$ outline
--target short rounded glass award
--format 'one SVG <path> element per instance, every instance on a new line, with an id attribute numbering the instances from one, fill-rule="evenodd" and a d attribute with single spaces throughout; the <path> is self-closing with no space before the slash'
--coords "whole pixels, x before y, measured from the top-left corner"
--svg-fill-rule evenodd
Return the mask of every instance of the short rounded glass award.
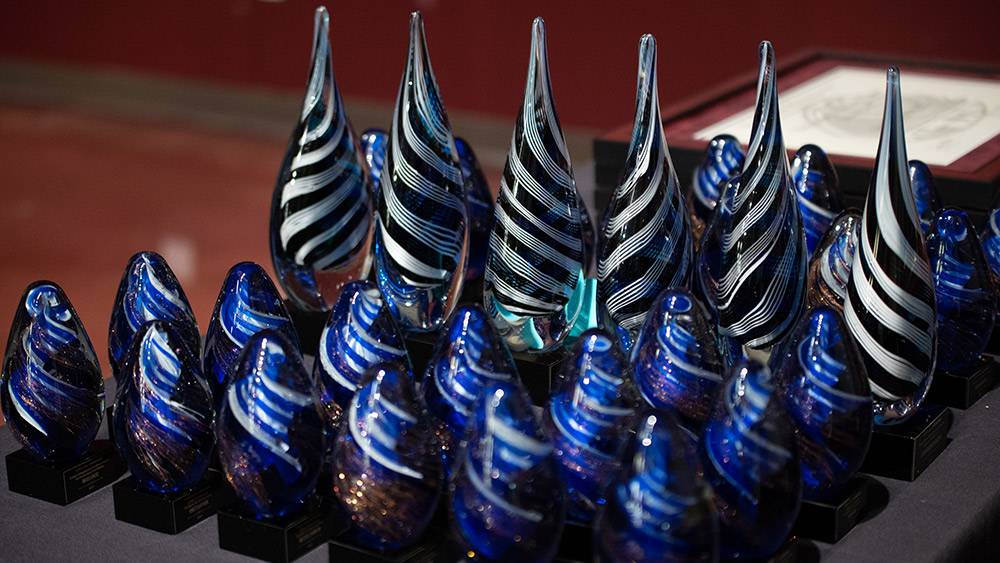
<path id="1" fill-rule="evenodd" d="M 811 256 L 835 218 L 846 207 L 840 190 L 838 177 L 833 164 L 821 148 L 811 143 L 800 148 L 796 153 L 791 166 L 791 173 L 798 200 L 808 251 Z"/>
<path id="2" fill-rule="evenodd" d="M 108 337 L 109 359 L 113 374 L 117 381 L 123 357 L 129 348 L 134 334 L 144 323 L 154 320 L 162 320 L 172 323 L 176 332 L 183 338 L 192 352 L 201 358 L 201 334 L 192 309 L 178 280 L 164 258 L 155 252 L 143 251 L 132 256 L 128 261 L 117 292 L 112 310 Z"/>
<path id="3" fill-rule="evenodd" d="M 613 340 L 600 329 L 590 329 L 579 337 L 570 356 L 563 365 L 543 414 L 542 422 L 551 440 L 569 496 L 569 514 L 572 519 L 583 522 L 592 522 L 597 507 L 605 503 L 605 490 L 620 468 L 619 454 L 627 442 L 629 429 L 636 417 L 640 399 L 633 380 L 628 374 L 628 361 Z"/>
<path id="4" fill-rule="evenodd" d="M 297 349 L 300 345 L 297 333 L 282 299 L 277 289 L 264 269 L 253 262 L 243 262 L 232 267 L 229 271 L 218 296 L 209 325 L 205 343 L 204 370 L 213 396 L 216 412 L 220 406 L 240 353 L 251 336 L 264 329 L 279 330 Z"/>
<path id="5" fill-rule="evenodd" d="M 436 510 L 444 482 L 441 449 L 434 431 L 435 427 L 420 397 L 408 368 L 397 362 L 379 365 L 372 368 L 351 402 L 337 436 L 332 455 L 334 495 L 350 521 L 352 537 L 360 544 L 377 549 L 392 549 L 412 544 L 421 538 Z"/>
<path id="6" fill-rule="evenodd" d="M 113 421 L 116 444 L 132 475 L 143 487 L 160 493 L 186 489 L 198 483 L 208 470 L 215 444 L 215 411 L 211 396 L 197 359 L 171 325 L 163 321 L 151 321 L 141 326 L 124 358 L 113 413 Z"/>
<path id="7" fill-rule="evenodd" d="M 466 436 L 468 444 L 450 484 L 452 511 L 452 542 L 461 561 L 523 561 L 550 562 L 556 554 L 565 520 L 566 509 L 565 492 L 552 446 L 537 419 L 527 393 L 517 380 L 494 382 L 485 389 L 476 403 Z"/>
<path id="8" fill-rule="evenodd" d="M 934 275 L 938 338 L 936 369 L 952 372 L 969 371 L 982 362 L 982 355 L 991 337 L 997 312 L 996 286 L 980 241 L 965 212 L 955 207 L 945 207 L 936 214 L 926 232 L 926 243 L 931 269 Z"/>
<path id="9" fill-rule="evenodd" d="M 719 524 L 711 488 L 701 475 L 701 466 L 692 443 L 668 411 L 646 410 L 631 430 L 635 432 L 622 458 L 622 468 L 607 494 L 607 502 L 598 512 L 594 525 L 593 539 L 596 561 L 603 563 L 706 562 L 717 561 L 719 556 Z"/>
<path id="10" fill-rule="evenodd" d="M 775 378 L 785 402 L 785 407 L 794 425 L 804 484 L 803 496 L 811 500 L 827 498 L 839 493 L 858 470 L 867 453 L 873 430 L 872 398 L 863 361 L 840 312 L 824 306 L 809 309 L 801 321 L 771 360 Z"/>
<path id="11" fill-rule="evenodd" d="M 715 501 L 720 517 L 721 539 L 721 556 L 728 558 L 760 558 L 769 556 L 778 550 L 787 537 L 798 514 L 802 496 L 802 479 L 793 428 L 768 367 L 751 360 L 735 365 L 720 392 L 701 438 L 699 449 L 706 478 L 713 487 Z"/>
<path id="12" fill-rule="evenodd" d="M 53 282 L 37 281 L 27 287 L 18 304 L 10 331 L 0 376 L 0 402 L 6 424 L 23 449 L 34 459 L 47 462 L 59 462 L 77 458 L 87 451 L 98 431 L 104 416 L 105 390 L 99 362 L 92 344 L 74 308 L 61 288 Z"/>
<path id="13" fill-rule="evenodd" d="M 241 511 L 259 518 L 272 518 L 292 513 L 300 509 L 315 487 L 326 455 L 326 426 L 313 382 L 305 370 L 296 348 L 280 333 L 267 328 L 250 338 L 240 356 L 232 380 L 227 389 L 217 421 L 217 435 L 220 464 L 237 497 Z"/>
<path id="14" fill-rule="evenodd" d="M 642 331 L 634 360 L 634 377 L 643 398 L 654 408 L 673 411 L 683 428 L 693 435 L 698 435 L 708 417 L 710 409 L 727 369 L 719 351 L 714 323 L 703 305 L 688 291 L 682 288 L 665 289 L 654 303 Z"/>
<path id="15" fill-rule="evenodd" d="M 367 281 L 354 281 L 345 286 L 321 334 L 318 353 L 314 363 L 313 374 L 331 432 L 335 429 L 343 412 L 347 409 L 367 371 L 376 364 L 396 360 L 408 362 L 403 336 L 375 284 Z"/>
<path id="16" fill-rule="evenodd" d="M 509 351 L 482 307 L 477 304 L 464 304 L 456 308 L 441 334 L 431 356 L 423 382 L 422 391 L 429 412 L 436 421 L 448 476 L 452 473 L 453 465 L 461 450 L 467 424 L 480 393 L 492 382 L 517 379 L 517 371 Z"/>
<path id="17" fill-rule="evenodd" d="M 807 302 L 809 306 L 825 305 L 843 311 L 851 269 L 860 234 L 861 211 L 855 208 L 847 208 L 835 218 L 818 244 L 810 260 L 808 279 Z"/>

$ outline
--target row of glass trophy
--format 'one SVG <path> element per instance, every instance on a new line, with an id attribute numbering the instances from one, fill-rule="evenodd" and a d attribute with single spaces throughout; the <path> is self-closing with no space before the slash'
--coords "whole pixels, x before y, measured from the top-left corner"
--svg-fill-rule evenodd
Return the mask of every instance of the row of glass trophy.
<path id="1" fill-rule="evenodd" d="M 295 308 L 325 319 L 317 350 L 305 350 L 277 287 L 259 265 L 245 262 L 232 267 L 220 292 L 204 342 L 185 293 L 162 256 L 143 251 L 129 260 L 112 310 L 108 346 L 117 387 L 110 427 L 131 476 L 114 487 L 120 518 L 155 528 L 137 515 L 156 502 L 212 507 L 161 530 L 176 533 L 219 510 L 220 545 L 272 561 L 273 542 L 283 542 L 285 560 L 335 536 L 344 548 L 397 556 L 433 545 L 456 560 L 545 561 L 585 545 L 583 557 L 603 561 L 690 561 L 767 557 L 782 548 L 805 501 L 835 505 L 857 489 L 856 478 L 877 427 L 906 424 L 920 409 L 936 372 L 963 373 L 989 365 L 982 355 L 998 310 L 989 257 L 1000 255 L 999 225 L 983 232 L 987 250 L 962 210 L 940 206 L 927 166 L 906 158 L 898 70 L 889 69 L 880 145 L 864 210 L 844 209 L 835 170 L 820 147 L 803 146 L 789 167 L 780 127 L 773 49 L 762 42 L 755 117 L 748 150 L 728 135 L 713 140 L 686 196 L 667 152 L 658 107 L 656 45 L 651 35 L 641 37 L 634 130 L 620 183 L 596 231 L 577 192 L 549 81 L 543 21 L 535 19 L 525 93 L 495 205 L 471 148 L 452 134 L 430 63 L 419 13 L 411 17 L 409 53 L 390 130 L 354 135 L 334 80 L 325 7 L 316 11 L 311 71 L 301 113 L 274 191 L 269 241 L 279 282 Z M 22 296 L 5 351 L 0 396 L 6 421 L 32 463 L 53 467 L 87 456 L 104 414 L 104 384 L 94 348 L 65 293 L 53 282 L 36 282 Z M 565 346 L 572 348 L 541 410 L 533 406 L 511 352 L 542 353 Z M 436 341 L 425 370 L 414 373 L 407 342 L 422 332 Z M 483 278 L 482 303 L 459 303 L 467 279 Z M 285 539 L 254 543 L 275 528 Z M 288 549 L 289 536 L 310 538 Z"/>

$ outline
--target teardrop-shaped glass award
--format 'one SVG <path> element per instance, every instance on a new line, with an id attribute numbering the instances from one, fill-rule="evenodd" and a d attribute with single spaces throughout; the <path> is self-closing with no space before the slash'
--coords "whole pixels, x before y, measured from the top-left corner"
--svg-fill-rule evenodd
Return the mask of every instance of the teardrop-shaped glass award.
<path id="1" fill-rule="evenodd" d="M 140 327 L 124 359 L 113 411 L 113 423 L 117 446 L 133 477 L 146 488 L 160 493 L 186 489 L 198 483 L 208 470 L 215 444 L 215 409 L 196 357 L 192 355 L 185 342 L 167 322 L 152 321 Z"/>
<path id="2" fill-rule="evenodd" d="M 354 281 L 345 286 L 321 334 L 318 353 L 314 364 L 313 375 L 320 394 L 322 407 L 325 413 L 331 430 L 336 428 L 342 414 L 348 407 L 366 372 L 376 364 L 396 360 L 408 362 L 403 336 L 377 288 L 373 283 L 365 281 Z"/>
<path id="3" fill-rule="evenodd" d="M 997 299 L 994 280 L 978 237 L 965 212 L 950 205 L 939 211 L 926 232 L 926 245 L 935 287 L 938 340 L 936 370 L 959 371 L 970 368 L 979 360 L 991 337 L 997 312 Z"/>
<path id="4" fill-rule="evenodd" d="M 452 541 L 463 561 L 552 562 L 559 544 L 566 515 L 565 487 L 562 482 L 553 449 L 536 417 L 527 393 L 517 379 L 496 381 L 486 388 L 476 403 L 466 436 L 468 444 L 451 482 L 452 522 Z"/>
<path id="5" fill-rule="evenodd" d="M 375 248 L 376 280 L 389 308 L 403 330 L 421 332 L 438 330 L 457 303 L 462 288 L 469 242 L 467 197 L 456 146 L 429 59 L 420 12 L 412 12 L 410 23 L 410 38 L 408 58 L 398 95 L 376 203 L 376 223 Z"/>
<path id="6" fill-rule="evenodd" d="M 436 510 L 444 482 L 441 449 L 434 432 L 434 425 L 424 406 L 408 368 L 397 362 L 374 367 L 350 403 L 344 424 L 340 425 L 333 450 L 332 463 L 334 468 L 333 491 L 351 525 L 351 535 L 360 544 L 378 549 L 390 549 L 410 545 L 421 538 Z"/>
<path id="7" fill-rule="evenodd" d="M 706 309 L 690 292 L 682 288 L 670 288 L 663 291 L 653 304 L 642 331 L 634 359 L 634 378 L 644 399 L 655 408 L 673 411 L 686 430 L 695 435 L 699 434 L 709 414 L 712 403 L 727 369 L 718 349 L 715 325 Z"/>
<path id="8" fill-rule="evenodd" d="M 244 511 L 257 517 L 275 517 L 292 513 L 302 507 L 306 498 L 315 488 L 326 453 L 326 430 L 315 389 L 294 346 L 280 333 L 267 328 L 251 337 L 240 356 L 231 382 L 227 389 L 217 421 L 217 435 L 220 464 Z"/>
<path id="9" fill-rule="evenodd" d="M 454 460 L 459 454 L 468 420 L 475 402 L 482 390 L 494 381 L 504 381 L 517 378 L 517 371 L 509 351 L 481 306 L 477 304 L 461 304 L 454 312 L 440 335 L 428 365 L 422 388 L 428 410 L 439 426 L 438 433 L 445 458 L 446 472 L 450 477 Z"/>
<path id="10" fill-rule="evenodd" d="M 22 448 L 35 459 L 52 462 L 74 459 L 86 452 L 100 427 L 104 414 L 105 391 L 99 361 L 83 325 L 62 289 L 51 281 L 38 281 L 29 285 L 21 296 L 10 331 L 0 376 L 0 403 L 6 423 Z"/>
<path id="11" fill-rule="evenodd" d="M 825 306 L 811 308 L 783 344 L 781 352 L 772 357 L 771 364 L 774 368 L 774 376 L 784 398 L 785 407 L 794 425 L 804 484 L 804 497 L 812 499 L 821 499 L 838 493 L 859 468 L 867 452 L 873 429 L 872 399 L 863 361 L 839 311 Z"/>
<path id="12" fill-rule="evenodd" d="M 243 262 L 232 267 L 229 271 L 218 296 L 208 330 L 205 347 L 204 369 L 212 394 L 216 411 L 220 407 L 240 353 L 251 336 L 261 330 L 272 329 L 279 331 L 299 350 L 299 342 L 297 333 L 279 293 L 265 270 L 255 263 Z"/>
<path id="13" fill-rule="evenodd" d="M 701 467 L 693 445 L 669 412 L 648 410 L 639 417 L 632 437 L 622 459 L 623 467 L 607 494 L 607 504 L 599 510 L 594 526 L 594 541 L 596 560 L 602 563 L 705 562 L 719 561 L 719 524 L 711 488 L 701 475 Z"/>
<path id="14" fill-rule="evenodd" d="M 713 488 L 721 526 L 721 556 L 728 558 L 761 558 L 773 554 L 785 540 L 799 512 L 802 494 L 802 478 L 792 425 L 768 367 L 751 360 L 734 365 L 717 398 L 699 444 L 699 450 L 707 479 Z"/>
<path id="15" fill-rule="evenodd" d="M 700 240 L 704 229 L 710 221 L 719 198 L 721 189 L 732 177 L 740 174 L 744 164 L 745 154 L 740 143 L 733 135 L 722 134 L 715 137 L 708 143 L 701 162 L 695 169 L 692 179 L 690 205 L 692 210 L 691 219 L 692 228 L 695 232 L 695 238 Z"/>
<path id="16" fill-rule="evenodd" d="M 365 131 L 361 134 L 359 142 L 362 153 L 370 174 L 372 185 L 372 193 L 377 194 L 381 184 L 381 173 L 383 169 L 385 157 L 388 149 L 389 136 L 387 132 L 381 129 L 373 128 Z"/>
<path id="17" fill-rule="evenodd" d="M 652 35 L 644 35 L 640 41 L 638 78 L 634 126 L 624 170 L 606 211 L 598 265 L 598 295 L 621 334 L 626 352 L 630 351 L 653 300 L 667 287 L 690 287 L 693 264 L 691 233 L 684 210 L 685 206 L 678 179 L 671 162 L 663 133 L 658 100 L 656 42 Z"/>
<path id="18" fill-rule="evenodd" d="M 988 262 L 993 273 L 1000 278 L 1000 197 L 993 202 L 985 223 L 978 233 Z"/>
<path id="19" fill-rule="evenodd" d="M 842 312 L 855 251 L 859 240 L 862 211 L 852 207 L 845 210 L 836 217 L 817 246 L 810 260 L 808 279 L 807 302 L 808 306 L 825 305 Z"/>
<path id="20" fill-rule="evenodd" d="M 858 246 L 854 256 L 844 309 L 845 319 L 863 356 L 875 403 L 875 423 L 883 424 L 903 421 L 915 412 L 929 389 L 935 362 L 937 341 L 934 281 L 908 174 L 899 73 L 895 66 L 887 72 L 887 87 L 880 142 L 862 219 Z"/>
<path id="21" fill-rule="evenodd" d="M 512 351 L 547 351 L 559 345 L 569 333 L 582 298 L 584 254 L 579 199 L 568 152 L 554 104 L 548 70 L 544 21 L 536 17 L 532 30 L 531 55 L 523 102 L 512 138 L 499 191 L 485 276 L 484 305 Z"/>
<path id="22" fill-rule="evenodd" d="M 908 166 L 911 185 L 921 226 L 925 233 L 943 206 L 942 199 L 930 169 L 922 160 L 909 160 Z"/>
<path id="23" fill-rule="evenodd" d="M 480 278 L 484 272 L 489 249 L 489 241 L 494 219 L 494 199 L 475 153 L 469 143 L 461 137 L 456 137 L 455 141 L 468 199 L 468 214 L 470 231 L 468 257 L 465 275 L 466 281 Z"/>
<path id="24" fill-rule="evenodd" d="M 310 74 L 297 126 L 294 130 L 276 182 L 271 208 L 270 246 L 273 263 L 282 287 L 300 309 L 313 312 L 329 311 L 344 283 L 366 277 L 371 264 L 372 208 L 367 170 L 339 93 L 333 72 L 329 40 L 329 16 L 325 7 L 316 8 Z"/>
<path id="25" fill-rule="evenodd" d="M 627 441 L 629 430 L 638 414 L 639 394 L 628 372 L 628 361 L 616 344 L 604 331 L 595 328 L 584 332 L 578 339 L 570 356 L 561 368 L 543 415 L 543 424 L 551 439 L 568 493 L 569 515 L 576 520 L 586 522 L 593 520 L 597 507 L 605 502 L 605 490 L 620 468 L 619 455 Z"/>
<path id="26" fill-rule="evenodd" d="M 838 177 L 832 162 L 821 148 L 812 144 L 806 144 L 797 151 L 791 166 L 791 173 L 798 200 L 808 251 L 811 256 L 837 215 L 846 208 L 840 190 Z"/>
<path id="27" fill-rule="evenodd" d="M 163 320 L 171 323 L 180 337 L 184 339 L 189 348 L 197 357 L 201 358 L 201 335 L 191 307 L 179 282 L 164 258 L 155 252 L 143 251 L 132 256 L 128 261 L 117 292 L 112 310 L 108 339 L 110 365 L 116 381 L 120 372 L 122 359 L 131 344 L 133 336 L 143 323 L 153 320 Z"/>
<path id="28" fill-rule="evenodd" d="M 732 196 L 732 213 L 722 226 L 723 247 L 718 299 L 720 331 L 750 348 L 765 349 L 779 341 L 794 325 L 802 311 L 805 300 L 807 253 L 802 226 L 802 219 L 788 167 L 778 111 L 774 55 L 771 44 L 765 40 L 760 47 L 760 69 L 757 87 L 757 98 L 750 144 L 741 177 Z"/>

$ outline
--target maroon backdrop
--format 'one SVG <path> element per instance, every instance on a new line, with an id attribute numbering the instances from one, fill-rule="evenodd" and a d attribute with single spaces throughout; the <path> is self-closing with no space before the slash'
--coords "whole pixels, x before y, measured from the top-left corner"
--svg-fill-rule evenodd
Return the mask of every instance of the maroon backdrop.
<path id="1" fill-rule="evenodd" d="M 667 106 L 755 68 L 759 40 L 772 40 L 779 58 L 807 49 L 821 48 L 1000 65 L 1000 44 L 995 31 L 1000 18 L 1000 2 L 874 2 L 847 0 L 816 3 L 798 2 L 480 2 L 473 0 L 426 0 L 414 2 L 350 1 L 330 3 L 333 56 L 336 74 L 344 95 L 393 102 L 406 55 L 409 11 L 419 8 L 423 12 L 433 65 L 448 109 L 483 112 L 511 120 L 518 108 L 528 61 L 531 20 L 537 15 L 546 18 L 553 87 L 563 124 L 606 129 L 632 120 L 638 40 L 642 33 L 653 33 L 659 41 L 659 92 Z M 122 68 L 186 78 L 290 91 L 304 90 L 311 40 L 314 3 L 249 0 L 89 1 L 34 0 L 30 2 L 5 2 L 0 19 L 0 56 L 104 68 Z"/>

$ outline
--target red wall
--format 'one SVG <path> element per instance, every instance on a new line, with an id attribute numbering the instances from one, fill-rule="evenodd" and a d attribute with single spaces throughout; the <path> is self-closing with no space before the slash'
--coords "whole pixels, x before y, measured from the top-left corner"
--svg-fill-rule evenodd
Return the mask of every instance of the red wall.
<path id="1" fill-rule="evenodd" d="M 414 2 L 347 1 L 329 3 L 334 67 L 344 95 L 394 101 L 406 54 L 409 11 L 420 8 L 424 16 L 429 50 L 447 108 L 484 112 L 512 119 L 519 105 L 527 65 L 531 21 L 536 14 L 546 18 L 553 87 L 563 124 L 606 129 L 632 120 L 638 40 L 642 33 L 654 33 L 659 43 L 659 85 L 664 106 L 678 102 L 736 75 L 755 71 L 758 41 L 770 39 L 779 57 L 814 47 L 1000 65 L 1000 2 L 872 2 L 849 0 L 821 2 L 772 2 L 761 5 L 749 2 L 481 2 L 474 0 L 425 0 Z M 296 91 L 304 88 L 311 42 L 313 2 L 244 0 L 183 0 L 135 2 L 120 0 L 10 2 L 0 10 L 0 57 L 23 58 L 98 67 L 120 67 L 195 79 Z"/>

